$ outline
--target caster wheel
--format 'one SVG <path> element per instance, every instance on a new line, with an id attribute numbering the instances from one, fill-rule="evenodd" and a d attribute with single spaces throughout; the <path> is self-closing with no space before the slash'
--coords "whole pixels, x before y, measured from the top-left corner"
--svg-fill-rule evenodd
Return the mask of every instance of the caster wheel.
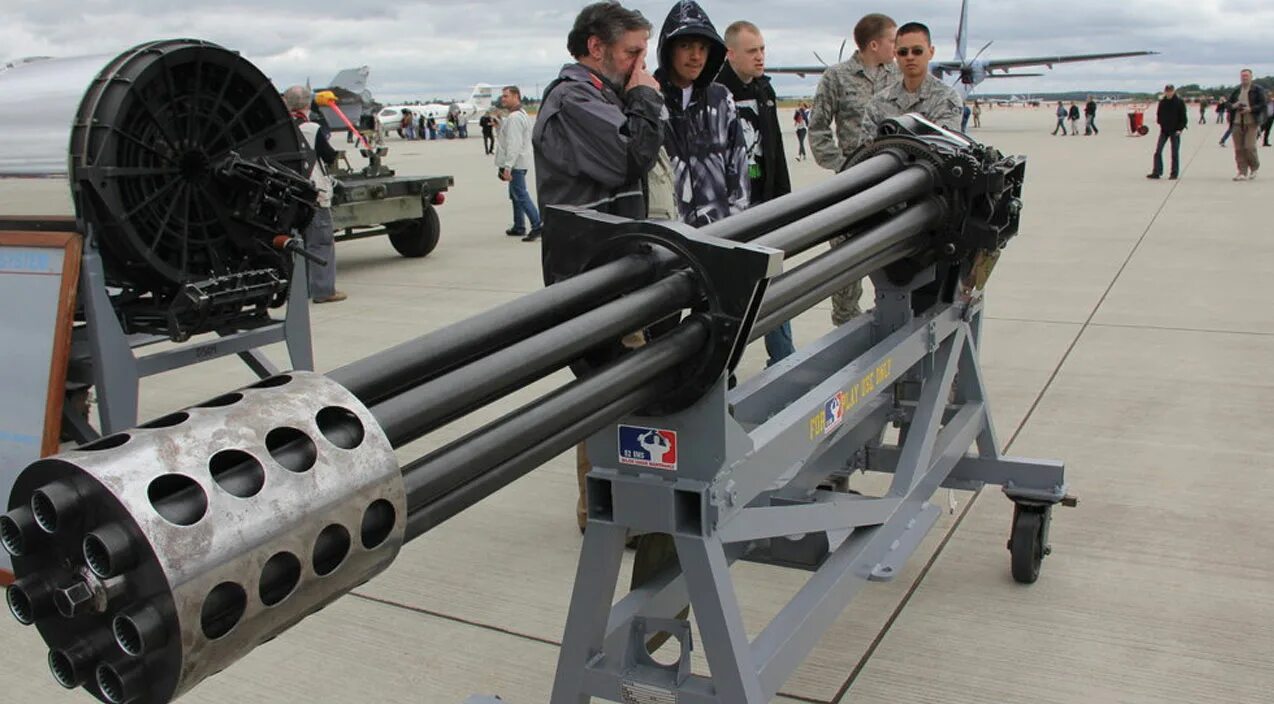
<path id="1" fill-rule="evenodd" d="M 1034 584 L 1038 579 L 1043 558 L 1049 553 L 1046 543 L 1046 530 L 1051 507 L 1040 507 L 1026 506 L 1019 504 L 1015 508 L 1009 547 L 1011 555 L 1011 572 L 1015 581 L 1024 584 Z"/>

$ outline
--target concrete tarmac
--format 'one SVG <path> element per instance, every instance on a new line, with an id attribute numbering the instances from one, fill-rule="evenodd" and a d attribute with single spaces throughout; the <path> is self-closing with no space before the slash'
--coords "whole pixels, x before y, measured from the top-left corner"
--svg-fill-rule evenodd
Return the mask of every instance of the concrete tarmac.
<path id="1" fill-rule="evenodd" d="M 1267 300 L 1274 250 L 1267 223 L 1274 169 L 1254 182 L 1233 183 L 1233 152 L 1217 145 L 1223 126 L 1192 124 L 1183 138 L 1181 180 L 1146 180 L 1155 137 L 1128 137 L 1124 108 L 1102 106 L 1099 136 L 1051 136 L 1051 109 L 987 109 L 973 137 L 1029 159 L 1022 228 L 991 277 L 982 357 L 999 434 L 1010 455 L 1064 459 L 1079 508 L 1055 511 L 1051 554 L 1036 585 L 1014 584 L 1005 547 L 1013 505 L 995 490 L 960 496 L 897 581 L 864 589 L 782 691 L 779 701 L 832 704 L 840 702 L 1268 703 L 1274 682 L 1274 540 L 1268 519 L 1274 466 L 1274 309 Z M 511 704 L 547 702 L 580 543 L 573 516 L 576 489 L 572 456 L 565 454 L 405 548 L 392 569 L 183 697 L 189 704 L 281 702 L 459 703 L 470 693 L 498 694 Z M 338 285 L 350 299 L 313 308 L 317 367 L 324 371 L 513 299 L 540 286 L 539 247 L 502 234 L 510 221 L 508 199 L 478 138 L 443 142 L 391 143 L 390 164 L 403 173 L 453 173 L 457 184 L 442 208 L 442 244 L 426 259 L 402 259 L 379 237 L 338 245 Z M 52 682 L 37 633 L 0 618 L 0 701 L 84 702 Z M 254 379 L 238 361 L 223 360 L 145 380 L 141 392 L 144 419 L 204 400 Z M 748 627 L 754 635 L 803 582 L 804 574 L 742 564 L 733 571 Z M 0 213 L 69 213 L 64 183 L 56 180 L 0 180 Z M 401 450 L 403 461 L 443 444 L 564 379 L 557 375 Z M 825 303 L 793 321 L 798 347 L 828 330 L 830 309 Z M 791 162 L 795 186 L 805 187 L 829 176 L 811 161 Z M 750 347 L 739 374 L 747 376 L 762 367 L 764 350 Z"/>

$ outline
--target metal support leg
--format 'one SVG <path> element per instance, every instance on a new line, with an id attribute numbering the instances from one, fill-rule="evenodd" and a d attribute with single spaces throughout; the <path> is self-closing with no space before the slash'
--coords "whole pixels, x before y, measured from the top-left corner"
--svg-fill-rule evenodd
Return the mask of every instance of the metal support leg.
<path id="1" fill-rule="evenodd" d="M 626 535 L 626 528 L 610 523 L 590 521 L 587 526 L 578 567 L 551 697 L 552 704 L 588 704 L 591 698 L 585 680 L 589 665 L 602 651 L 609 616 L 616 589 Z"/>
<path id="2" fill-rule="evenodd" d="M 294 255 L 286 315 L 283 322 L 285 342 L 287 346 L 292 368 L 297 370 L 314 371 L 314 359 L 311 332 L 309 292 L 307 263 L 304 257 Z"/>
<path id="3" fill-rule="evenodd" d="M 933 375 L 926 378 L 923 383 L 919 402 L 906 439 L 902 446 L 902 451 L 890 493 L 895 496 L 907 496 L 924 476 L 930 466 L 949 391 L 954 380 L 958 357 L 965 345 L 965 331 L 963 326 L 941 343 L 933 361 Z"/>
<path id="4" fill-rule="evenodd" d="M 676 536 L 676 546 L 691 598 L 691 607 L 700 632 L 715 688 L 721 704 L 734 703 L 760 704 L 766 701 L 752 657 L 748 638 L 729 571 L 729 566 L 723 546 L 718 535 L 705 538 Z"/>
<path id="5" fill-rule="evenodd" d="M 92 358 L 92 381 L 97 390 L 99 422 L 103 435 L 108 435 L 137 425 L 139 404 L 138 391 L 140 377 L 138 365 L 107 293 L 105 276 L 94 233 L 90 227 L 86 240 L 81 267 L 80 299 L 84 308 Z"/>

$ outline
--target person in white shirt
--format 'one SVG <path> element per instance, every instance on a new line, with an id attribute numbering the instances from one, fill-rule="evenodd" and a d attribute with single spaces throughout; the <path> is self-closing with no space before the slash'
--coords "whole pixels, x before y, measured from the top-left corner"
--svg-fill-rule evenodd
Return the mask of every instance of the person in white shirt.
<path id="1" fill-rule="evenodd" d="M 532 134 L 534 123 L 522 107 L 520 89 L 516 86 L 507 86 L 502 89 L 500 104 L 510 113 L 500 124 L 495 159 L 501 181 L 507 182 L 513 210 L 513 225 L 505 233 L 511 236 L 522 236 L 524 241 L 535 241 L 541 236 L 542 222 L 534 201 L 529 194 L 526 176 L 533 160 Z M 531 229 L 526 231 L 524 223 L 528 219 Z"/>

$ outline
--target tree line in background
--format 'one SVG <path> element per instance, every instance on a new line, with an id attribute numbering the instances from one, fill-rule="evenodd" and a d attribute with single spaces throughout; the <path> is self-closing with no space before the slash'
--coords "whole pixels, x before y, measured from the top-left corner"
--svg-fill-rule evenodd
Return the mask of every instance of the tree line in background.
<path id="1" fill-rule="evenodd" d="M 1207 97 L 1215 99 L 1227 98 L 1237 89 L 1237 85 L 1203 87 L 1198 84 L 1179 85 L 1177 91 L 1187 97 Z M 1274 75 L 1253 79 L 1256 84 L 1267 90 L 1274 89 Z"/>

